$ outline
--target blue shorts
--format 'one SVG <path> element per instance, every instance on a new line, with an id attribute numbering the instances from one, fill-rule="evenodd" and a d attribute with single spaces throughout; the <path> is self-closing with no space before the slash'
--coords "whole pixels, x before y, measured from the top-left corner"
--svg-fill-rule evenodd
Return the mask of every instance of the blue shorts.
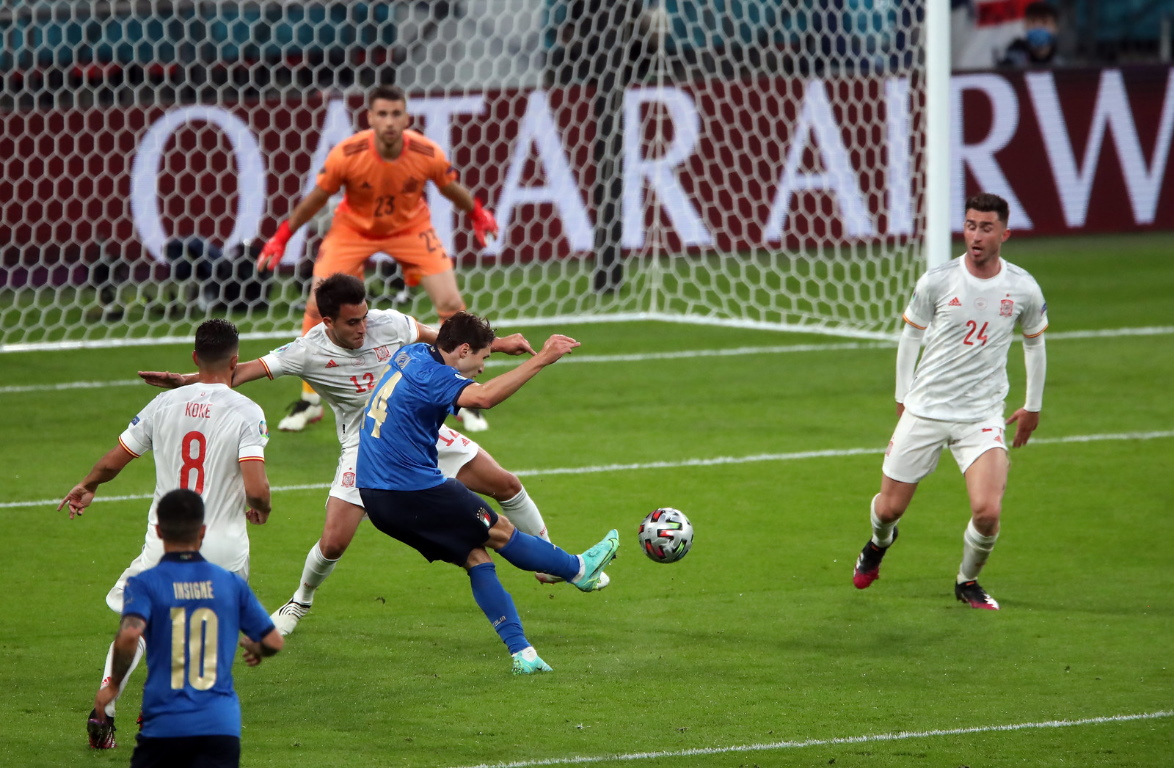
<path id="1" fill-rule="evenodd" d="M 360 493 L 367 515 L 374 526 L 384 533 L 412 547 L 430 561 L 442 560 L 463 567 L 474 549 L 485 546 L 489 539 L 489 530 L 499 518 L 485 500 L 454 479 L 448 479 L 440 485 L 417 491 L 399 491 L 361 488 Z"/>

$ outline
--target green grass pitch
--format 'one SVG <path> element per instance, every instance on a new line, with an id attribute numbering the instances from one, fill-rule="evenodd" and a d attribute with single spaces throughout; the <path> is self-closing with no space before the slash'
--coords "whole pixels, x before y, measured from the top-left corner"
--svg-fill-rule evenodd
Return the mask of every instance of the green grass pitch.
<path id="1" fill-rule="evenodd" d="M 490 414 L 492 430 L 476 437 L 504 466 L 520 473 L 558 543 L 577 552 L 616 526 L 623 541 L 608 590 L 588 596 L 499 565 L 532 641 L 556 672 L 532 678 L 512 678 L 507 653 L 474 604 L 460 569 L 434 564 L 365 525 L 283 653 L 256 669 L 234 668 L 243 707 L 243 766 L 417 766 L 532 765 L 936 767 L 1162 766 L 1174 755 L 1174 397 L 1174 235 L 1153 234 L 1066 240 L 1010 240 L 1004 255 L 1033 272 L 1049 300 L 1048 380 L 1042 424 L 1031 445 L 1015 451 L 1000 541 L 981 581 L 1004 607 L 997 613 L 971 610 L 954 601 L 951 589 L 968 512 L 962 478 L 948 455 L 919 491 L 878 582 L 865 592 L 851 587 L 851 562 L 868 536 L 867 503 L 879 484 L 881 454 L 893 426 L 893 346 L 821 337 L 663 324 L 603 324 L 523 331 L 536 343 L 555 329 L 575 335 L 584 346 Z M 0 766 L 126 766 L 131 751 L 145 670 L 137 670 L 119 708 L 119 748 L 104 754 L 88 750 L 83 725 L 117 621 L 103 595 L 140 548 L 153 473 L 151 459 L 136 461 L 101 493 L 88 514 L 73 522 L 53 507 L 155 392 L 127 382 L 138 368 L 190 369 L 190 346 L 0 354 L 0 524 L 5 536 L 0 617 Z M 268 525 L 252 529 L 252 587 L 271 611 L 292 594 L 306 552 L 320 533 L 324 498 L 337 453 L 331 416 L 305 434 L 274 434 L 267 456 L 275 509 Z M 636 548 L 635 525 L 656 506 L 680 507 L 697 528 L 694 550 L 677 565 L 653 564 Z M 275 423 L 299 387 L 290 380 L 244 387 Z M 1022 354 L 1011 350 L 1012 407 L 1023 398 Z M 276 342 L 247 342 L 243 359 L 263 354 Z M 52 389 L 73 382 L 109 382 L 103 387 Z M 754 347 L 728 357 L 700 353 Z"/>

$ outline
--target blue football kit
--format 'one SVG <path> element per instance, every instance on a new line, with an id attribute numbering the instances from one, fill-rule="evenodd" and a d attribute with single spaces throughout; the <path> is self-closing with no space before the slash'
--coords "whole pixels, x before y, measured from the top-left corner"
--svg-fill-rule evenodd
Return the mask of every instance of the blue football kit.
<path id="1" fill-rule="evenodd" d="M 128 579 L 124 595 L 123 616 L 137 616 L 146 621 L 145 638 L 148 675 L 144 689 L 142 737 L 148 739 L 199 736 L 241 736 L 241 714 L 239 700 L 234 690 L 231 669 L 241 631 L 256 642 L 274 629 L 272 621 L 243 578 L 204 560 L 198 552 L 166 552 L 158 565 Z"/>
<path id="2" fill-rule="evenodd" d="M 413 491 L 440 485 L 446 480 L 437 466 L 436 437 L 447 415 L 456 409 L 456 402 L 463 390 L 475 382 L 446 364 L 432 345 L 418 343 L 405 346 L 394 355 L 372 393 L 362 425 L 359 454 L 356 469 L 356 485 L 360 488 Z"/>
<path id="3" fill-rule="evenodd" d="M 457 402 L 465 388 L 475 383 L 446 362 L 432 345 L 417 343 L 402 348 L 392 359 L 372 393 L 362 425 L 356 475 L 364 508 L 372 524 L 380 531 L 416 549 L 430 561 L 439 560 L 467 568 L 474 598 L 512 655 L 530 648 L 512 598 L 500 583 L 493 561 L 469 565 L 470 554 L 490 541 L 490 529 L 498 523 L 498 516 L 486 501 L 455 479 L 446 479 L 437 466 L 436 436 L 447 415 L 459 408 Z M 519 568 L 556 574 L 567 580 L 577 577 L 581 560 L 543 540 L 515 529 L 509 542 L 496 550 L 503 558 Z"/>

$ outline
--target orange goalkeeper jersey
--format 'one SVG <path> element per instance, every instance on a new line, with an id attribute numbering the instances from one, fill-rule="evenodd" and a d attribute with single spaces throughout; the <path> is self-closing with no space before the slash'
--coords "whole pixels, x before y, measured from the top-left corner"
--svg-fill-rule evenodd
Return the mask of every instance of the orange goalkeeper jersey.
<path id="1" fill-rule="evenodd" d="M 404 131 L 404 146 L 399 157 L 394 160 L 385 160 L 378 154 L 373 130 L 366 130 L 333 147 L 316 181 L 318 187 L 332 195 L 345 186 L 344 200 L 335 209 L 335 222 L 342 221 L 361 234 L 373 238 L 385 238 L 430 220 L 430 211 L 424 195 L 426 182 L 431 181 L 440 188 L 456 180 L 457 174 L 438 145 L 415 131 Z"/>

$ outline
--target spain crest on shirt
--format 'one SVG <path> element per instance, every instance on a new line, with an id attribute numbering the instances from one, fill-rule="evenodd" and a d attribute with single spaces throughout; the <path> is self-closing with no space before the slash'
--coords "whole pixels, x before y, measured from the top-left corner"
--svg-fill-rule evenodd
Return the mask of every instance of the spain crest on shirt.
<path id="1" fill-rule="evenodd" d="M 1000 303 L 1000 316 L 1005 317 L 1011 317 L 1013 314 L 1014 301 L 1010 299 L 1003 299 Z"/>

